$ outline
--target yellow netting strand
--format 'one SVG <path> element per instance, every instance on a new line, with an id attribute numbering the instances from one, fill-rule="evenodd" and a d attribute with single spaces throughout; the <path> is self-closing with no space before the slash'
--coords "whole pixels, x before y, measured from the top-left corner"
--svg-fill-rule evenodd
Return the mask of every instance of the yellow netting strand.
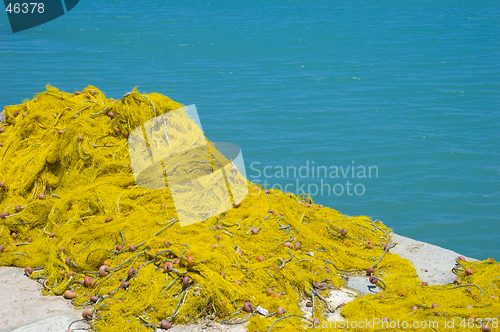
<path id="1" fill-rule="evenodd" d="M 92 306 L 93 319 L 88 321 L 89 328 L 99 331 L 148 331 L 168 322 L 174 325 L 191 322 L 210 317 L 224 324 L 246 323 L 247 331 L 305 331 L 313 322 L 312 318 L 305 318 L 300 303 L 311 301 L 314 315 L 323 324 L 327 323 L 321 316 L 331 308 L 325 301 L 330 290 L 345 286 L 347 276 L 366 275 L 367 268 L 374 268 L 377 286 L 383 292 L 360 297 L 341 308 L 341 315 L 350 321 L 363 321 L 374 318 L 405 321 L 436 321 L 442 324 L 454 317 L 456 330 L 471 331 L 470 326 L 460 327 L 458 319 L 497 318 L 500 312 L 500 265 L 492 260 L 477 262 L 456 262 L 457 285 L 423 286 L 410 262 L 390 252 L 392 231 L 379 221 L 363 216 L 346 216 L 333 209 L 315 204 L 310 196 L 288 194 L 249 183 L 248 195 L 239 206 L 217 216 L 189 226 L 180 227 L 170 189 L 152 190 L 137 186 L 132 173 L 127 139 L 134 129 L 154 117 L 181 108 L 181 104 L 157 93 L 142 95 L 136 89 L 120 101 L 108 98 L 97 88 L 89 86 L 80 93 L 71 94 L 47 85 L 47 90 L 24 102 L 4 108 L 5 119 L 0 126 L 0 266 L 34 267 L 26 272 L 45 285 L 43 293 L 49 295 L 67 295 L 77 307 Z M 227 162 L 214 148 L 210 148 L 212 165 Z M 255 311 L 258 306 L 269 311 L 267 318 Z M 346 328 L 323 326 L 323 330 L 341 331 Z M 201 163 L 206 156 L 199 154 L 192 158 Z M 428 331 L 428 328 L 409 328 L 408 331 Z M 190 197 L 199 201 L 208 200 L 212 197 Z M 180 167 L 174 160 L 167 168 Z M 285 308 L 282 316 L 276 313 L 279 307 Z M 181 134 L 183 126 L 179 125 L 176 132 Z M 374 331 L 378 328 L 364 328 L 363 331 Z"/>

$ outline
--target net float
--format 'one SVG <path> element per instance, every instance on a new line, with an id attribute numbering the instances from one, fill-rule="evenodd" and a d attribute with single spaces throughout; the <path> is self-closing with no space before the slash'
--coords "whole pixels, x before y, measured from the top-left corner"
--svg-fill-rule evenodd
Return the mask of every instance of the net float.
<path id="1" fill-rule="evenodd" d="M 253 307 L 251 303 L 252 302 L 245 302 L 244 306 L 243 307 L 244 311 L 248 312 L 252 312 L 253 311 Z"/>
<path id="2" fill-rule="evenodd" d="M 84 310 L 82 313 L 83 320 L 84 319 L 88 321 L 92 320 L 93 319 L 93 315 L 92 311 L 88 310 Z"/>
<path id="3" fill-rule="evenodd" d="M 166 262 L 163 268 L 166 272 L 168 272 L 172 271 L 173 267 L 173 263 L 171 262 Z"/>
<path id="4" fill-rule="evenodd" d="M 92 280 L 89 276 L 85 276 L 84 279 L 84 285 L 88 287 L 92 284 Z"/>
<path id="5" fill-rule="evenodd" d="M 109 274 L 107 270 L 108 268 L 109 270 L 109 266 L 107 265 L 102 265 L 99 269 L 99 274 L 102 278 L 103 277 Z"/>
<path id="6" fill-rule="evenodd" d="M 26 267 L 24 270 L 24 274 L 29 277 L 33 272 L 33 268 L 31 267 Z"/>
<path id="7" fill-rule="evenodd" d="M 171 323 L 166 320 L 162 320 L 160 323 L 160 327 L 164 329 L 170 329 L 172 327 Z"/>
<path id="8" fill-rule="evenodd" d="M 73 299 L 77 297 L 77 293 L 73 291 L 69 290 L 66 290 L 64 293 L 64 297 L 68 299 Z"/>

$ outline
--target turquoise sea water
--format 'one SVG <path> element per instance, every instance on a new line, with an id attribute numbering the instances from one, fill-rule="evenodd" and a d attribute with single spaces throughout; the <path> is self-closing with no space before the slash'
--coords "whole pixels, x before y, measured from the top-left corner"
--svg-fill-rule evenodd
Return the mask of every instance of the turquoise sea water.
<path id="1" fill-rule="evenodd" d="M 0 106 L 15 104 L 42 91 L 47 82 L 65 91 L 81 90 L 90 83 L 116 99 L 137 85 L 141 92 L 159 92 L 187 105 L 196 103 L 205 134 L 212 140 L 234 142 L 242 148 L 249 179 L 287 187 L 287 191 L 324 189 L 313 199 L 350 215 L 368 215 L 381 220 L 400 234 L 448 248 L 476 258 L 500 257 L 500 20 L 500 1 L 275 1 L 227 2 L 91 1 L 82 0 L 71 12 L 49 23 L 20 33 L 12 34 L 5 11 L 0 14 Z M 328 168 L 327 176 L 312 175 L 313 163 Z M 301 168 L 310 170 L 308 177 L 293 176 L 293 168 Z M 360 177 L 361 166 L 372 167 L 371 178 Z M 288 177 L 281 177 L 280 166 L 289 169 Z M 330 172 L 339 169 L 337 178 Z M 328 185 L 337 191 L 328 193 Z M 261 173 L 267 165 L 266 178 Z"/>

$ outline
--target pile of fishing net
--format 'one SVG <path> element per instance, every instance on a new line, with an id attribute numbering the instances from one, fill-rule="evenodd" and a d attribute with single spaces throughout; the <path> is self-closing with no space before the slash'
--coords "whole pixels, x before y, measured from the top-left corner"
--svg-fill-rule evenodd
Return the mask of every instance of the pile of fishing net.
<path id="1" fill-rule="evenodd" d="M 427 327 L 411 328 L 412 322 L 437 321 L 442 331 L 445 322 L 455 318 L 456 330 L 470 331 L 482 326 L 475 319 L 496 318 L 497 327 L 500 310 L 500 265 L 492 259 L 476 263 L 457 260 L 457 283 L 444 286 L 428 286 L 419 279 L 415 269 L 409 261 L 391 253 L 391 231 L 379 221 L 362 216 L 352 217 L 314 203 L 309 196 L 269 190 L 248 182 L 248 192 L 241 202 L 232 201 L 233 209 L 181 228 L 170 189 L 148 189 L 137 185 L 132 171 L 128 143 L 129 134 L 143 123 L 184 106 L 158 93 L 143 95 L 135 90 L 120 100 L 109 99 L 97 88 L 90 86 L 80 92 L 68 93 L 49 86 L 47 90 L 20 104 L 4 107 L 5 118 L 0 127 L 0 265 L 26 267 L 25 273 L 42 284 L 46 295 L 63 295 L 84 311 L 80 326 L 96 331 L 148 331 L 211 318 L 223 324 L 243 324 L 248 331 L 302 331 L 315 325 L 329 331 L 357 330 L 351 326 L 334 326 L 321 315 L 338 310 L 350 323 L 376 319 L 388 324 L 406 320 L 410 325 L 409 331 L 429 331 Z M 354 275 L 365 275 L 380 292 L 362 296 L 340 308 L 330 308 L 327 299 L 330 291 L 345 286 L 347 278 Z M 382 325 L 359 329 L 366 331 L 380 330 Z M 193 159 L 206 163 L 205 156 L 195 155 Z M 392 324 L 385 331 L 400 331 Z"/>

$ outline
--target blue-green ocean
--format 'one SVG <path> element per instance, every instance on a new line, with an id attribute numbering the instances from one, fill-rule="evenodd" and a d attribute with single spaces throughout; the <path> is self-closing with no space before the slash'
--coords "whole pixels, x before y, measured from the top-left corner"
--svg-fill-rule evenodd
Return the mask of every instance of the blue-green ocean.
<path id="1" fill-rule="evenodd" d="M 317 203 L 329 206 L 349 215 L 367 215 L 380 220 L 400 234 L 448 248 L 475 258 L 500 257 L 500 2 L 495 0 L 455 1 L 172 1 L 81 1 L 72 11 L 46 24 L 13 35 L 6 12 L 0 13 L 0 106 L 16 104 L 44 90 L 47 83 L 67 91 L 80 90 L 91 84 L 117 99 L 136 86 L 143 93 L 159 92 L 186 105 L 195 103 L 206 135 L 210 140 L 234 142 L 242 148 L 248 179 L 293 192 L 310 192 Z"/>

